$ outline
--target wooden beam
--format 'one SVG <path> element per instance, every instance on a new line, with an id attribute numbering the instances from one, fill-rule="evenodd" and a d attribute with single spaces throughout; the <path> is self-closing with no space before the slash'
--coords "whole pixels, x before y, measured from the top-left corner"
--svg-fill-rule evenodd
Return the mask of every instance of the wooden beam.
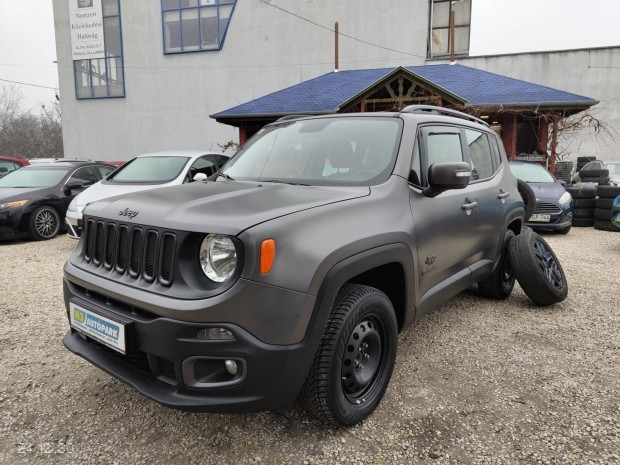
<path id="1" fill-rule="evenodd" d="M 239 128 L 239 144 L 241 148 L 246 142 L 247 140 L 247 129 L 243 122 L 241 122 Z"/>
<path id="2" fill-rule="evenodd" d="M 538 133 L 537 142 L 538 140 L 537 149 L 547 154 L 548 145 L 549 127 L 549 122 L 545 116 L 541 116 L 538 120 Z"/>
<path id="3" fill-rule="evenodd" d="M 508 159 L 514 159 L 516 156 L 516 147 L 517 125 L 517 115 L 512 113 L 504 113 L 502 119 L 502 139 L 504 146 Z"/>
<path id="4" fill-rule="evenodd" d="M 558 126 L 559 118 L 557 115 L 553 115 L 552 119 L 553 123 L 552 137 L 551 146 L 551 154 L 549 168 L 549 172 L 554 173 L 555 171 L 557 151 L 557 140 Z"/>

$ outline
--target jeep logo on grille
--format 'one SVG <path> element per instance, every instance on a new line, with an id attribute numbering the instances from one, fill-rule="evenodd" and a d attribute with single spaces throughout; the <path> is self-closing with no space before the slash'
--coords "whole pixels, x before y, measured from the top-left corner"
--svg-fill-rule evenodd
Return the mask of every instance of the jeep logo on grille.
<path id="1" fill-rule="evenodd" d="M 139 212 L 137 211 L 129 210 L 127 207 L 125 210 L 121 210 L 119 213 L 119 216 L 125 216 L 131 219 L 138 215 Z"/>

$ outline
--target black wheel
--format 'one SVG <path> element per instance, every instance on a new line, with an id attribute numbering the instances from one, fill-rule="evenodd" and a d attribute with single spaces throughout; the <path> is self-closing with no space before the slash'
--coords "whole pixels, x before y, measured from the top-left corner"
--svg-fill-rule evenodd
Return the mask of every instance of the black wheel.
<path id="1" fill-rule="evenodd" d="M 567 280 L 559 261 L 549 245 L 541 236 L 530 230 L 525 230 L 511 241 L 509 257 L 518 282 L 528 297 L 538 305 L 545 306 L 563 301 L 567 297 L 568 289 Z"/>
<path id="2" fill-rule="evenodd" d="M 594 224 L 594 220 L 593 216 L 588 218 L 573 218 L 572 221 L 572 226 L 575 227 L 592 227 Z"/>
<path id="3" fill-rule="evenodd" d="M 524 181 L 518 179 L 517 182 L 518 186 L 518 190 L 524 202 L 525 206 L 525 214 L 524 221 L 528 221 L 534 212 L 536 207 L 536 197 L 534 192 L 530 186 Z"/>
<path id="4" fill-rule="evenodd" d="M 600 179 L 600 177 L 596 176 L 591 176 L 585 177 L 587 176 L 581 176 L 581 182 L 598 183 Z"/>
<path id="5" fill-rule="evenodd" d="M 565 235 L 569 233 L 571 229 L 571 226 L 567 226 L 567 227 L 560 229 L 555 230 L 558 234 L 562 234 Z"/>
<path id="6" fill-rule="evenodd" d="M 594 208 L 596 204 L 596 200 L 593 195 L 593 197 L 591 198 L 578 198 L 573 200 L 573 206 L 576 208 L 592 209 Z"/>
<path id="7" fill-rule="evenodd" d="M 346 284 L 340 291 L 335 302 L 312 367 L 300 395 L 301 402 L 307 410 L 325 422 L 340 425 L 351 426 L 363 420 L 373 412 L 383 396 L 392 373 L 396 356 L 398 332 L 396 318 L 391 302 L 383 292 L 371 287 L 354 284 Z"/>
<path id="8" fill-rule="evenodd" d="M 593 156 L 578 156 L 577 158 L 577 162 L 582 162 L 587 163 L 591 161 L 595 161 L 597 157 Z"/>
<path id="9" fill-rule="evenodd" d="M 594 169 L 590 170 L 583 170 L 580 172 L 580 176 L 583 180 L 584 177 L 592 178 L 597 177 L 605 177 L 609 176 L 609 170 L 607 169 Z"/>
<path id="10" fill-rule="evenodd" d="M 505 299 L 510 296 L 514 287 L 515 280 L 515 276 L 509 260 L 509 247 L 510 241 L 516 236 L 512 230 L 507 230 L 504 236 L 500 259 L 497 266 L 491 275 L 478 283 L 478 291 L 483 296 L 499 300 Z"/>
<path id="11" fill-rule="evenodd" d="M 32 239 L 37 240 L 47 240 L 53 238 L 58 232 L 60 228 L 60 216 L 54 208 L 47 206 L 42 206 L 35 210 L 30 217 L 29 226 L 29 232 Z"/>

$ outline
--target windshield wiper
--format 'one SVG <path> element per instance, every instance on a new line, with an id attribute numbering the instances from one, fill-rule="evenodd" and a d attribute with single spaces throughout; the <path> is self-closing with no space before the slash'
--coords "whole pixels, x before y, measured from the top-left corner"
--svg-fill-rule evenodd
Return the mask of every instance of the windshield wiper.
<path id="1" fill-rule="evenodd" d="M 218 172 L 218 177 L 222 177 L 228 181 L 234 181 L 234 178 L 233 178 L 225 173 L 221 172 Z"/>
<path id="2" fill-rule="evenodd" d="M 310 186 L 310 184 L 300 183 L 298 182 L 286 181 L 278 179 L 271 179 L 267 180 L 260 180 L 260 182 L 282 183 L 284 184 L 300 186 Z"/>

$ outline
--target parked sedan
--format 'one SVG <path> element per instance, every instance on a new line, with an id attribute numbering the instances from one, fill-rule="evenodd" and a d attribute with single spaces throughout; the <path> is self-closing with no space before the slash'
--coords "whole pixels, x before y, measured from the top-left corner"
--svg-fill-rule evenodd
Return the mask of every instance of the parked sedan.
<path id="1" fill-rule="evenodd" d="M 175 151 L 173 152 L 160 152 L 141 155 L 126 163 L 112 174 L 76 197 L 69 206 L 66 217 L 67 233 L 69 237 L 77 239 L 81 236 L 82 228 L 82 214 L 86 205 L 105 198 L 161 187 L 187 183 L 197 180 L 205 179 L 213 174 L 228 160 L 227 156 L 219 153 L 199 151 Z"/>
<path id="2" fill-rule="evenodd" d="M 90 185 L 95 183 L 114 170 L 115 166 L 92 163 L 70 163 L 53 163 L 28 166 L 12 172 L 0 179 L 0 238 L 14 238 L 28 236 L 36 240 L 51 239 L 58 233 L 63 222 L 68 205 L 76 195 Z"/>
<path id="3" fill-rule="evenodd" d="M 19 158 L 11 157 L 0 156 L 0 178 L 13 171 L 29 164 L 27 160 Z"/>
<path id="4" fill-rule="evenodd" d="M 607 170 L 609 173 L 602 176 L 606 182 L 604 183 L 614 186 L 620 186 L 620 161 L 613 161 L 593 160 L 585 165 L 579 172 L 575 173 L 573 180 L 574 183 L 583 182 L 583 179 L 590 179 L 601 178 L 601 170 Z M 591 183 L 591 185 L 595 186 L 599 183 Z M 609 179 L 607 182 L 607 175 Z"/>
<path id="5" fill-rule="evenodd" d="M 564 187 L 564 182 L 558 180 L 541 165 L 537 163 L 522 161 L 510 161 L 509 165 L 512 172 L 516 177 L 528 183 L 536 195 L 536 207 L 533 214 L 525 224 L 534 229 L 541 229 L 552 230 L 566 235 L 570 230 L 572 225 L 572 197 Z"/>

